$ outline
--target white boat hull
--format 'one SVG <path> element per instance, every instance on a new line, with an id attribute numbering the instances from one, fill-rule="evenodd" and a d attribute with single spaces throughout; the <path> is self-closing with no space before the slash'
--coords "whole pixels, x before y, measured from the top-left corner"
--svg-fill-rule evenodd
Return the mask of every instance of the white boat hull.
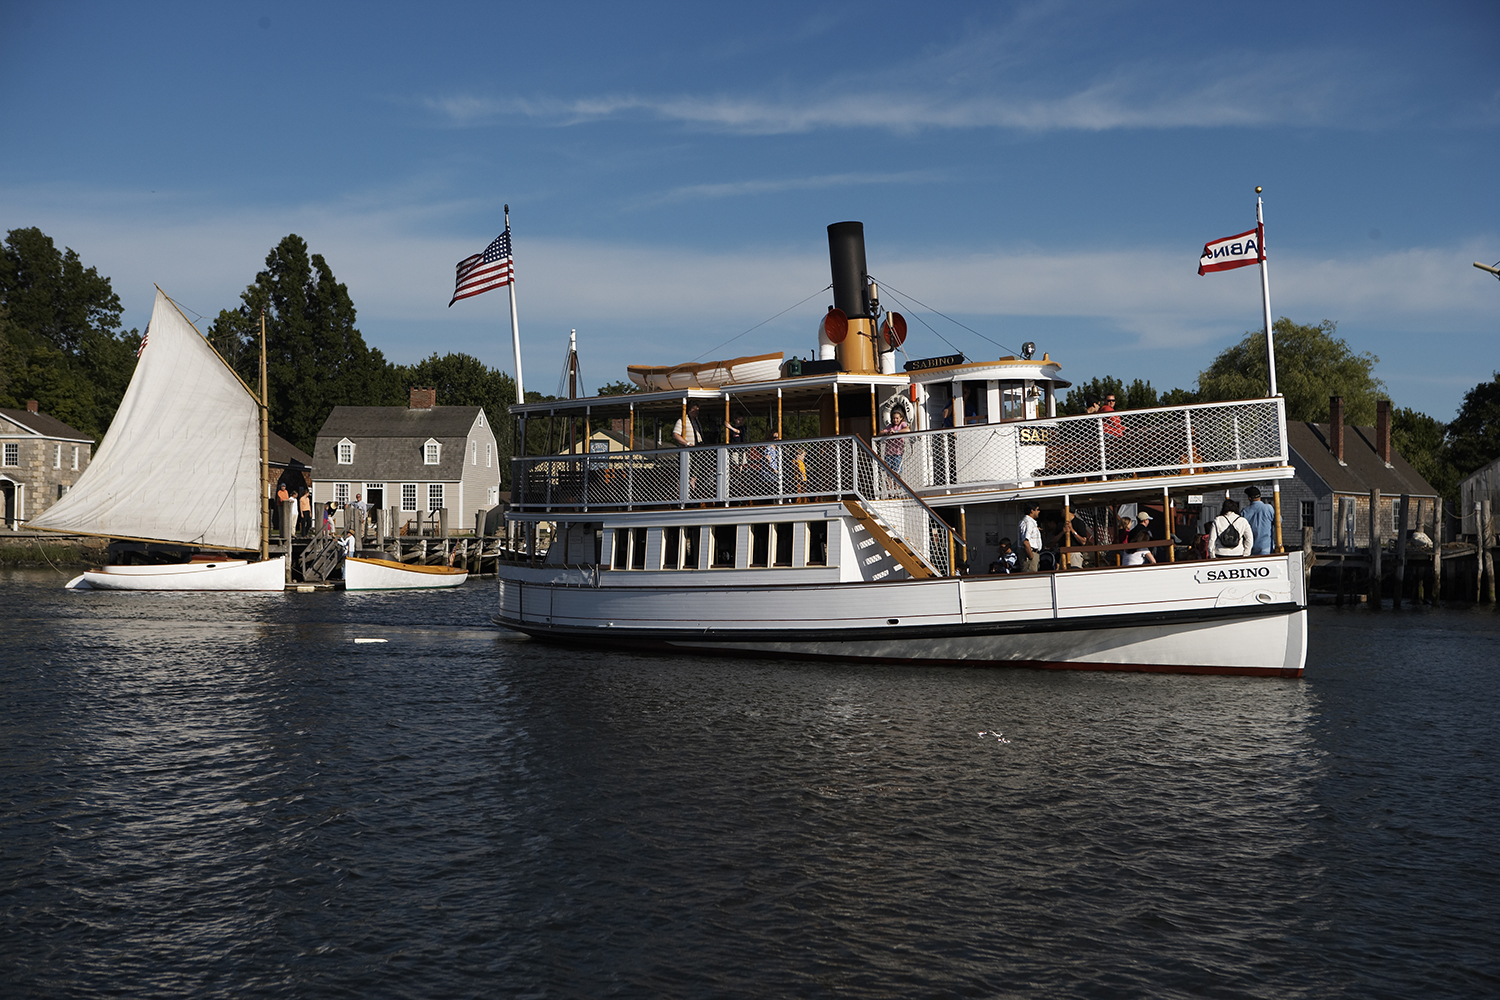
<path id="1" fill-rule="evenodd" d="M 408 565 L 392 561 L 349 557 L 344 562 L 345 589 L 351 591 L 449 588 L 462 585 L 469 578 L 466 570 L 443 566 L 424 566 Z"/>
<path id="2" fill-rule="evenodd" d="M 102 570 L 88 571 L 68 582 L 67 589 L 123 590 L 128 591 L 245 591 L 276 592 L 285 590 L 286 560 L 284 556 L 262 561 L 229 560 L 207 563 L 132 565 L 105 566 Z"/>
<path id="3" fill-rule="evenodd" d="M 564 579 L 565 572 L 518 568 L 501 570 L 499 623 L 542 638 L 641 646 L 714 654 L 765 655 L 940 664 L 986 664 L 1057 668 L 1300 676 L 1305 665 L 1307 625 L 1299 553 L 1215 562 L 1027 575 L 816 585 L 715 586 L 701 573 L 690 587 L 613 586 Z"/>

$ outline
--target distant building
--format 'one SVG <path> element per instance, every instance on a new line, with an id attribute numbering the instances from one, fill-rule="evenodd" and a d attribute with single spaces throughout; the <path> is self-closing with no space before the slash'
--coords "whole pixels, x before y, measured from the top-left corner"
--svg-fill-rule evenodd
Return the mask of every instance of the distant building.
<path id="1" fill-rule="evenodd" d="M 451 531 L 474 526 L 476 512 L 498 506 L 502 457 L 486 414 L 477 406 L 437 406 L 435 389 L 412 388 L 407 407 L 335 407 L 318 434 L 314 450 L 313 503 L 351 503 L 357 494 L 377 512 L 397 507 L 397 524 L 385 528 L 395 532 L 446 507 Z"/>
<path id="2" fill-rule="evenodd" d="M 1493 461 L 1463 479 L 1460 485 L 1460 498 L 1462 517 L 1462 534 L 1469 535 L 1478 535 L 1478 504 L 1484 500 L 1490 500 L 1493 520 L 1500 512 L 1500 457 Z"/>
<path id="3" fill-rule="evenodd" d="M 39 412 L 37 400 L 28 400 L 25 410 L 0 409 L 0 498 L 3 502 L 4 524 L 11 530 L 18 530 L 27 521 L 43 512 L 75 484 L 91 460 L 93 439 L 49 415 Z"/>
<path id="4" fill-rule="evenodd" d="M 1344 426 L 1342 397 L 1332 398 L 1330 423 L 1287 422 L 1290 461 L 1297 473 L 1293 479 L 1280 481 L 1283 545 L 1289 549 L 1302 547 L 1306 531 L 1312 533 L 1314 546 L 1355 549 L 1368 547 L 1371 489 L 1380 490 L 1379 527 L 1382 538 L 1394 538 L 1400 518 L 1400 496 L 1409 496 L 1408 531 L 1422 531 L 1435 538 L 1438 492 L 1391 446 L 1389 400 L 1378 401 L 1376 427 Z M 1226 493 L 1221 490 L 1204 495 L 1203 520 L 1205 524 L 1220 512 Z M 1264 501 L 1273 503 L 1273 482 L 1258 483 Z M 1235 499 L 1245 505 L 1244 493 L 1234 492 Z"/>

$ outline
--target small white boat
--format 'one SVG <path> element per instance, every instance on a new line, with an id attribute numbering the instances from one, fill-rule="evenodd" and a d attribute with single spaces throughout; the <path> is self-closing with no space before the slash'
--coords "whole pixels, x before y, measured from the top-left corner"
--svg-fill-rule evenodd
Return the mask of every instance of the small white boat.
<path id="1" fill-rule="evenodd" d="M 417 589 L 448 588 L 460 586 L 468 579 L 467 570 L 445 566 L 428 566 L 405 564 L 391 560 L 356 557 L 345 558 L 344 567 L 345 589 L 351 591 Z"/>
<path id="2" fill-rule="evenodd" d="M 262 561 L 226 560 L 180 564 L 114 565 L 83 573 L 67 583 L 66 589 L 173 591 L 281 591 L 285 588 L 285 556 Z"/>
<path id="3" fill-rule="evenodd" d="M 701 388 L 711 389 L 733 384 L 743 384 L 770 381 L 779 377 L 785 352 L 699 363 L 687 363 L 669 366 L 651 366 L 635 365 L 627 366 L 627 373 L 631 381 L 649 391 Z"/>

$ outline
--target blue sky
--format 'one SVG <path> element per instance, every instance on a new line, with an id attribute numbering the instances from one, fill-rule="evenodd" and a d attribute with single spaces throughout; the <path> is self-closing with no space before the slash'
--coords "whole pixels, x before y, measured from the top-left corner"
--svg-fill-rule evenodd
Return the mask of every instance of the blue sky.
<path id="1" fill-rule="evenodd" d="M 1395 403 L 1450 419 L 1466 390 L 1500 367 L 1500 283 L 1470 265 L 1500 260 L 1500 4 L 851 3 L 480 5 L 7 3 L 0 5 L 0 229 L 36 225 L 112 278 L 133 327 L 145 323 L 154 282 L 202 315 L 235 305 L 272 246 L 290 231 L 303 236 L 350 288 L 366 340 L 397 362 L 458 350 L 511 369 L 507 297 L 495 292 L 447 307 L 455 262 L 495 237 L 511 204 L 527 388 L 556 392 L 569 329 L 578 329 L 586 385 L 622 379 L 626 363 L 658 364 L 778 350 L 807 355 L 829 296 L 825 225 L 850 218 L 865 222 L 871 274 L 981 333 L 982 338 L 914 306 L 909 353 L 995 357 L 1030 339 L 1062 361 L 1066 378 L 1144 377 L 1160 388 L 1192 384 L 1218 351 L 1261 324 L 1257 270 L 1196 275 L 1201 244 L 1254 226 L 1254 185 L 1264 185 L 1273 313 L 1308 323 L 1332 318 L 1354 348 L 1375 353 Z M 800 307 L 732 339 L 810 295 Z"/>

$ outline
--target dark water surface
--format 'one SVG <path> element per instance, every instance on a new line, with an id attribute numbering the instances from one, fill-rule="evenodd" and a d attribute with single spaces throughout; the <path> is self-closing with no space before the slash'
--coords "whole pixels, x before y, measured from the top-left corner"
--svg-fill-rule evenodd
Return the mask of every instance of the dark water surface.
<path id="1" fill-rule="evenodd" d="M 493 627 L 494 584 L 423 595 L 176 595 L 61 593 L 55 573 L 0 573 L 4 615 L 0 654 L 0 997 L 304 997 L 1473 997 L 1500 994 L 1499 618 L 1489 610 L 1315 611 L 1309 672 L 1304 681 L 703 660 L 553 649 Z"/>

